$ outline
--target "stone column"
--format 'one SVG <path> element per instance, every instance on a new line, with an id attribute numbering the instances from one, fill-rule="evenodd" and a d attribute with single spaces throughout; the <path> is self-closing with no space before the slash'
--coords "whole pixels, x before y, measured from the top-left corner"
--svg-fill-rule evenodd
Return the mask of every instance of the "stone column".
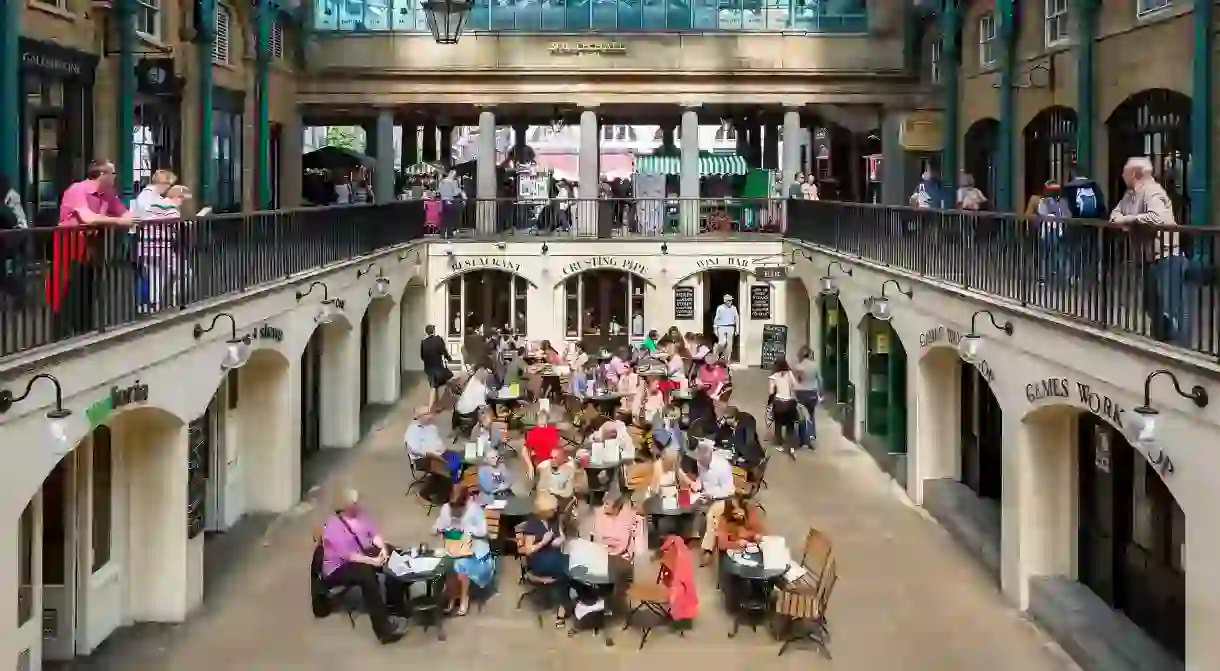
<path id="1" fill-rule="evenodd" d="M 453 126 L 442 126 L 438 128 L 439 132 L 439 143 L 438 160 L 442 162 L 446 167 L 452 166 L 454 162 L 452 156 L 452 144 Z"/>
<path id="2" fill-rule="evenodd" d="M 582 109 L 580 117 L 580 144 L 578 170 L 579 180 L 579 200 L 572 206 L 576 225 L 572 228 L 577 236 L 597 236 L 597 231 L 600 161 L 599 121 L 596 109 Z"/>
<path id="3" fill-rule="evenodd" d="M 781 168 L 783 180 L 785 185 L 792 180 L 795 174 L 801 171 L 801 148 L 802 132 L 800 112 L 797 108 L 785 108 L 783 121 L 782 163 Z"/>
<path id="4" fill-rule="evenodd" d="M 360 360 L 361 338 L 359 325 L 347 326 L 339 323 L 322 326 L 321 387 L 321 403 L 323 411 L 321 418 L 321 441 L 325 448 L 352 448 L 359 442 L 360 423 Z"/>
<path id="5" fill-rule="evenodd" d="M 429 162 L 436 161 L 437 157 L 436 148 L 436 127 L 434 123 L 424 123 L 422 135 L 422 161 Z"/>
<path id="6" fill-rule="evenodd" d="M 698 110 L 692 106 L 683 109 L 681 119 L 681 130 L 680 197 L 680 231 L 682 235 L 693 236 L 698 235 L 700 207 L 699 179 Z"/>
<path id="7" fill-rule="evenodd" d="M 764 134 L 762 152 L 762 160 L 764 169 L 776 170 L 780 168 L 779 161 L 779 130 L 777 124 L 771 122 L 767 122 L 764 127 Z"/>
<path id="8" fill-rule="evenodd" d="M 396 364 L 400 358 L 401 336 L 401 318 L 400 305 L 396 302 L 381 298 L 368 308 L 373 312 L 370 318 L 374 320 L 369 331 L 369 361 L 381 362 L 386 365 L 370 365 L 367 380 L 367 393 L 369 402 L 375 404 L 392 404 L 398 400 L 400 393 L 400 366 Z"/>
<path id="9" fill-rule="evenodd" d="M 881 126 L 882 160 L 881 172 L 882 176 L 881 194 L 882 204 L 889 205 L 906 205 L 918 181 L 918 166 L 916 162 L 901 145 L 899 141 L 900 130 L 904 117 L 903 112 L 887 111 L 883 117 Z"/>
<path id="10" fill-rule="evenodd" d="M 762 167 L 762 129 L 760 124 L 756 121 L 752 120 L 748 122 L 748 134 L 747 163 L 749 167 L 753 169 Z"/>
<path id="11" fill-rule="evenodd" d="M 395 198 L 394 188 L 395 182 L 394 120 L 391 109 L 380 109 L 376 120 L 375 145 L 375 158 L 377 162 L 373 178 L 373 186 L 375 202 L 380 203 L 392 202 Z"/>
<path id="12" fill-rule="evenodd" d="M 737 155 L 748 161 L 749 151 L 749 129 L 745 119 L 737 119 L 733 121 L 733 126 L 736 132 L 736 151 Z"/>
<path id="13" fill-rule="evenodd" d="M 496 174 L 496 119 L 494 111 L 490 108 L 481 108 L 479 116 L 476 163 L 476 191 L 478 200 L 476 204 L 476 227 L 479 234 L 489 235 L 496 233 L 496 197 L 497 193 Z"/>
<path id="14" fill-rule="evenodd" d="M 404 124 L 402 128 L 402 143 L 403 167 L 406 168 L 415 165 L 420 161 L 419 148 L 418 127 L 413 124 Z"/>

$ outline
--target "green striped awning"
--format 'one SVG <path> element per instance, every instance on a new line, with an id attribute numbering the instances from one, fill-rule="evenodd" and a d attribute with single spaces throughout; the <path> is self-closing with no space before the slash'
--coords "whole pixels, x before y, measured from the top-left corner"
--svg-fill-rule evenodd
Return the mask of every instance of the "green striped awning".
<path id="1" fill-rule="evenodd" d="M 717 175 L 745 175 L 748 171 L 748 167 L 743 157 L 733 154 L 723 155 L 700 155 L 699 160 L 699 170 L 700 176 Z M 679 156 L 671 155 L 654 155 L 650 156 L 639 156 L 636 160 L 636 174 L 655 174 L 676 175 L 681 173 L 681 160 Z"/>

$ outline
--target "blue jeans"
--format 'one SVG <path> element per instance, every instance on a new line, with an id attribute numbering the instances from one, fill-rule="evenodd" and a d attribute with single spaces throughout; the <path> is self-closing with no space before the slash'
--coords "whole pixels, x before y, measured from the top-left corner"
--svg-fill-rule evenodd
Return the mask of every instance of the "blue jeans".
<path id="1" fill-rule="evenodd" d="M 1189 297 L 1197 290 L 1187 282 L 1187 274 L 1196 261 L 1185 256 L 1177 255 L 1150 262 L 1147 269 L 1147 291 L 1145 301 L 1146 309 L 1152 322 L 1152 336 L 1158 340 L 1187 348 L 1193 347 L 1194 334 L 1192 317 L 1189 313 Z"/>
<path id="2" fill-rule="evenodd" d="M 1042 259 L 1041 263 L 1043 279 L 1048 280 L 1053 277 L 1061 281 L 1071 278 L 1068 263 L 1068 250 L 1061 236 L 1055 233 L 1043 233 L 1039 236 L 1038 245 Z"/>

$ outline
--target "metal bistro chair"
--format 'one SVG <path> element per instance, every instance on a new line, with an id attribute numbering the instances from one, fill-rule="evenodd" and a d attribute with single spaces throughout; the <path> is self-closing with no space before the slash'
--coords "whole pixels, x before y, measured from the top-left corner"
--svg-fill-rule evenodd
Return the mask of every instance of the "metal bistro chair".
<path id="1" fill-rule="evenodd" d="M 417 491 L 420 502 L 426 507 L 426 513 L 430 515 L 434 510 L 448 501 L 454 485 L 452 476 L 444 459 L 434 455 L 428 455 L 423 459 L 425 471 L 424 481 L 420 486 Z"/>
<path id="2" fill-rule="evenodd" d="M 520 559 L 520 576 L 517 584 L 524 586 L 522 593 L 518 599 L 516 607 L 519 611 L 526 601 L 533 603 L 537 612 L 537 621 L 539 628 L 543 627 L 542 611 L 553 607 L 552 601 L 553 587 L 556 582 L 554 578 L 534 574 L 528 571 L 526 559 L 523 555 Z M 521 547 L 524 543 L 523 534 L 525 523 L 514 526 L 514 536 L 517 547 Z"/>
<path id="3" fill-rule="evenodd" d="M 832 561 L 827 567 L 816 589 L 808 590 L 806 584 L 798 583 L 783 588 L 775 587 L 774 611 L 781 621 L 776 638 L 783 641 L 776 656 L 782 656 L 792 643 L 807 640 L 812 642 L 828 660 L 833 659 L 828 647 L 831 639 L 827 616 L 831 596 L 838 579 L 836 564 Z"/>
<path id="4" fill-rule="evenodd" d="M 657 580 L 653 583 L 636 582 L 629 587 L 626 595 L 628 603 L 629 610 L 624 623 L 623 630 L 627 630 L 631 625 L 633 617 L 642 609 L 647 609 L 660 620 L 657 624 L 649 623 L 643 626 L 638 650 L 642 650 L 651 632 L 656 626 L 663 625 L 672 627 L 676 625 L 669 603 L 669 588 L 665 583 L 668 571 L 663 565 L 658 571 Z M 677 628 L 679 637 L 685 637 L 685 629 Z"/>

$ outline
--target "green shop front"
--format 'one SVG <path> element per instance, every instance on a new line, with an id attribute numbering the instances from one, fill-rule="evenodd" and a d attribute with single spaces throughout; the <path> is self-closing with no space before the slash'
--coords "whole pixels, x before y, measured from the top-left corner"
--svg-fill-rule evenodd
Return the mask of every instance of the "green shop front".
<path id="1" fill-rule="evenodd" d="M 865 317 L 861 325 L 866 351 L 866 382 L 864 434 L 860 442 L 877 461 L 881 467 L 905 487 L 907 442 L 907 359 L 905 349 L 890 323 L 876 319 L 870 315 Z"/>
<path id="2" fill-rule="evenodd" d="M 850 440 L 855 440 L 855 391 L 850 379 L 850 323 L 837 295 L 825 295 L 819 298 L 820 323 L 822 327 L 820 360 L 823 385 L 824 407 L 842 424 L 844 436 Z"/>

